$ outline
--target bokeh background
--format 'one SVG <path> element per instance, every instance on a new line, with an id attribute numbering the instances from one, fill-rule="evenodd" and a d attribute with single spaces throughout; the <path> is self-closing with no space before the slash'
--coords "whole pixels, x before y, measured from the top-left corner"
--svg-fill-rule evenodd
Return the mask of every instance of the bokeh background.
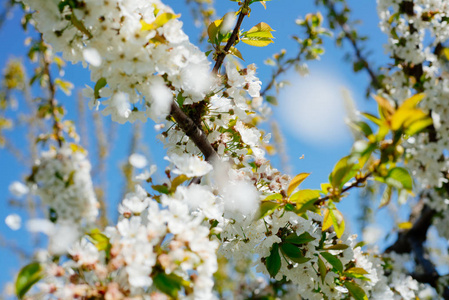
<path id="1" fill-rule="evenodd" d="M 283 137 L 285 153 L 271 157 L 274 166 L 292 175 L 302 172 L 312 172 L 311 176 L 301 185 L 306 188 L 319 188 L 320 183 L 326 182 L 329 173 L 338 159 L 348 154 L 354 140 L 344 121 L 346 116 L 342 90 L 347 90 L 360 111 L 376 112 L 375 104 L 365 95 L 370 79 L 365 72 L 354 73 L 352 64 L 344 56 L 354 52 L 346 41 L 342 47 L 336 47 L 334 38 L 325 38 L 325 53 L 319 61 L 306 62 L 310 70 L 309 76 L 303 77 L 293 70 L 282 76 L 282 80 L 289 81 L 278 95 L 278 106 L 272 106 L 273 113 L 270 119 L 262 127 L 268 132 L 272 131 L 273 122 L 278 126 Z M 121 199 L 126 183 L 121 169 L 127 162 L 130 151 L 144 155 L 149 164 L 158 164 L 160 177 L 166 164 L 162 143 L 155 138 L 157 133 L 152 121 L 136 125 L 119 125 L 111 123 L 108 117 L 103 117 L 103 124 L 109 144 L 109 153 L 102 179 L 94 178 L 97 182 L 101 180 L 105 190 L 109 220 L 113 222 L 117 218 L 116 208 Z M 20 254 L 31 255 L 36 246 L 45 247 L 45 237 L 28 234 L 24 224 L 16 232 L 7 226 L 3 220 L 11 213 L 19 214 L 24 222 L 30 217 L 25 210 L 14 204 L 15 200 L 7 188 L 14 181 L 23 181 L 30 172 L 30 165 L 22 164 L 9 150 L 0 148 L 0 267 L 0 287 L 13 280 L 16 272 L 25 263 Z M 300 28 L 295 23 L 296 18 L 303 17 L 308 13 L 320 11 L 311 0 L 273 0 L 268 2 L 266 11 L 260 4 L 254 4 L 250 17 L 245 19 L 242 27 L 247 30 L 260 22 L 266 22 L 274 29 L 275 43 L 263 48 L 257 48 L 241 43 L 237 46 L 244 58 L 242 65 L 254 63 L 258 66 L 258 75 L 264 86 L 271 76 L 272 68 L 264 64 L 264 60 L 285 48 L 287 55 L 296 56 L 298 44 L 290 38 L 294 34 L 301 36 Z M 361 20 L 356 28 L 359 34 L 367 36 L 368 40 L 363 44 L 373 68 L 386 64 L 388 60 L 383 49 L 386 39 L 377 26 L 378 20 L 375 1 L 347 1 L 352 10 L 352 20 Z M 25 33 L 20 26 L 21 10 L 17 8 L 9 11 L 0 31 L 0 70 L 4 69 L 8 60 L 12 58 L 22 59 L 31 72 L 33 66 L 26 61 L 27 48 L 24 43 L 28 36 L 38 36 L 32 29 Z M 76 85 L 71 97 L 57 93 L 57 99 L 68 111 L 66 118 L 79 123 L 92 118 L 89 110 L 80 116 L 76 94 L 87 84 L 91 84 L 87 70 L 80 65 L 68 65 L 65 70 L 64 78 Z M 358 234 L 362 238 L 361 222 L 364 217 L 362 210 L 362 199 L 357 191 L 353 191 L 350 196 L 344 199 L 338 206 L 345 216 L 347 230 Z M 378 239 L 380 249 L 394 240 L 394 234 L 388 234 L 393 225 L 394 210 L 384 208 L 375 212 L 373 221 L 377 221 L 377 227 L 370 226 L 370 238 Z M 201 30 L 193 20 L 190 7 L 182 0 L 165 0 L 176 12 L 181 14 L 185 32 L 190 36 L 191 41 L 196 42 Z M 95 173 L 99 168 L 94 141 L 99 132 L 91 126 L 84 129 L 82 143 L 91 143 L 89 156 Z M 29 140 L 28 132 L 20 126 L 4 134 L 12 141 L 17 149 L 27 149 Z M 217 17 L 236 9 L 237 3 L 226 0 L 217 0 Z M 18 107 L 9 115 L 18 120 L 26 107 L 18 98 Z M 132 144 L 136 129 L 141 133 L 136 144 Z M 206 49 L 206 43 L 197 44 L 202 50 Z M 398 216 L 406 218 L 406 209 Z M 4 11 L 4 4 L 0 9 Z"/>

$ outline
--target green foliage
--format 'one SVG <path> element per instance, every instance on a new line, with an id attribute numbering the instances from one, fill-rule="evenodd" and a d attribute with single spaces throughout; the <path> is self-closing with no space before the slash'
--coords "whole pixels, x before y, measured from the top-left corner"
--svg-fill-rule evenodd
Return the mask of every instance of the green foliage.
<path id="1" fill-rule="evenodd" d="M 331 254 L 327 252 L 321 252 L 320 255 L 328 261 L 335 269 L 338 273 L 339 274 L 341 274 L 343 271 L 343 265 L 341 261 L 334 255 Z"/>
<path id="2" fill-rule="evenodd" d="M 44 273 L 41 265 L 37 262 L 32 262 L 21 269 L 18 274 L 15 285 L 15 290 L 16 294 L 19 299 L 23 299 L 25 295 L 31 288 L 37 282 L 44 277 Z"/>
<path id="3" fill-rule="evenodd" d="M 275 243 L 274 245 L 273 243 L 270 253 L 270 255 L 266 258 L 265 263 L 268 272 L 273 279 L 279 271 L 281 266 L 281 259 L 279 253 L 279 244 Z"/>
<path id="4" fill-rule="evenodd" d="M 299 264 L 304 263 L 310 260 L 310 258 L 306 258 L 298 247 L 298 246 L 288 243 L 283 243 L 279 246 L 283 254 L 289 259 L 294 262 L 299 263 Z"/>

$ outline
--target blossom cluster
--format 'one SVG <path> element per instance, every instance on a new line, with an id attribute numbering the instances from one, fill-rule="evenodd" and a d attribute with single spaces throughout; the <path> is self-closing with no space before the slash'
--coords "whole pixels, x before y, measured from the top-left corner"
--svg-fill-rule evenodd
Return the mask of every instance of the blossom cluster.
<path id="1" fill-rule="evenodd" d="M 42 203 L 50 208 L 49 218 L 58 223 L 89 224 L 93 223 L 96 219 L 99 213 L 99 207 L 94 190 L 90 174 L 91 166 L 84 151 L 80 148 L 67 144 L 60 148 L 52 148 L 46 152 L 42 152 L 40 157 L 35 163 L 32 174 L 28 177 L 27 181 L 31 192 L 40 197 Z"/>
<path id="2" fill-rule="evenodd" d="M 251 260 L 257 271 L 280 281 L 284 278 L 290 283 L 289 291 L 308 299 L 344 299 L 360 290 L 374 299 L 411 299 L 428 286 L 419 286 L 417 281 L 398 272 L 388 278 L 384 261 L 372 254 L 362 253 L 353 236 L 345 234 L 338 239 L 335 232 L 322 230 L 323 217 L 313 212 L 298 215 L 286 206 L 278 207 L 265 216 L 260 216 L 259 204 L 269 195 L 278 194 L 285 200 L 291 178 L 275 169 L 265 157 L 265 146 L 270 138 L 255 126 L 268 112 L 260 96 L 261 83 L 257 77 L 255 65 L 240 69 L 228 61 L 224 75 L 211 75 L 206 56 L 189 42 L 175 13 L 159 0 L 105 0 L 65 1 L 25 0 L 35 12 L 36 26 L 56 51 L 61 51 L 67 61 L 88 63 L 95 87 L 84 90 L 92 107 L 105 105 L 104 114 L 121 123 L 151 118 L 159 122 L 169 115 L 172 104 L 177 106 L 203 130 L 220 159 L 210 163 L 200 159 L 200 151 L 191 139 L 174 123 L 159 136 L 168 149 L 168 161 L 175 166 L 166 170 L 168 179 L 161 185 L 151 186 L 158 194 L 150 195 L 143 186 L 137 185 L 134 192 L 127 194 L 119 207 L 120 218 L 115 226 L 108 227 L 103 231 L 92 231 L 68 249 L 68 259 L 59 264 L 49 260 L 42 261 L 48 276 L 39 285 L 39 292 L 50 298 L 64 299 L 105 297 L 111 299 L 158 297 L 162 293 L 185 299 L 213 299 L 213 275 L 217 268 L 217 253 L 235 261 Z M 33 188 L 54 211 L 58 220 L 92 221 L 98 213 L 89 173 L 90 166 L 82 153 L 65 146 L 43 154 L 30 178 Z M 392 39 L 390 47 L 395 56 L 414 65 L 428 60 L 420 30 L 410 36 L 405 26 L 398 26 L 396 30 L 404 35 L 400 43 Z M 405 99 L 412 92 L 410 83 L 392 81 L 400 76 L 400 71 L 392 70 L 391 82 L 387 82 L 393 99 Z M 446 168 L 432 156 L 432 165 L 420 160 L 416 172 L 424 165 L 425 172 L 437 174 Z M 390 8 L 399 9 L 398 5 L 380 1 L 386 8 L 381 16 L 385 31 L 390 31 Z M 418 142 L 416 147 L 409 146 L 410 166 L 419 158 L 413 153 L 426 145 Z M 193 177 L 202 177 L 202 184 L 180 185 Z M 404 44 L 414 45 L 413 53 L 409 53 Z M 419 23 L 418 20 L 405 19 L 404 24 Z M 433 116 L 445 125 L 444 116 Z M 149 183 L 149 175 L 138 176 Z M 425 109 L 433 110 L 428 99 Z M 434 64 L 426 64 L 423 68 L 433 68 Z"/>
<path id="3" fill-rule="evenodd" d="M 214 83 L 210 74 L 210 64 L 205 55 L 198 48 L 191 44 L 181 28 L 182 24 L 170 8 L 158 0 L 142 1 L 138 0 L 126 1 L 117 0 L 91 1 L 70 1 L 65 3 L 56 1 L 30 0 L 25 2 L 35 11 L 34 18 L 38 30 L 42 32 L 45 39 L 57 52 L 62 51 L 64 59 L 74 62 L 88 63 L 91 71 L 91 80 L 98 83 L 95 89 L 88 87 L 84 94 L 90 98 L 90 107 L 97 107 L 101 104 L 98 98 L 103 97 L 108 99 L 101 102 L 105 107 L 102 114 L 110 115 L 113 120 L 121 123 L 139 120 L 144 122 L 150 117 L 156 120 L 163 120 L 170 111 L 170 106 L 174 97 L 172 89 L 180 90 L 190 103 L 202 100 L 211 89 Z M 165 83 L 169 82 L 170 89 Z M 104 87 L 107 82 L 108 87 Z"/>
<path id="4" fill-rule="evenodd" d="M 384 33 L 388 35 L 388 43 L 386 49 L 395 61 L 389 75 L 384 81 L 390 98 L 396 100 L 406 99 L 416 92 L 425 92 L 426 96 L 420 104 L 420 108 L 432 115 L 434 134 L 423 133 L 416 137 L 411 138 L 407 141 L 406 150 L 409 158 L 407 166 L 412 170 L 413 177 L 417 179 L 419 184 L 418 190 L 426 190 L 426 201 L 429 206 L 439 212 L 449 209 L 449 200 L 440 192 L 430 190 L 434 188 L 439 189 L 448 182 L 446 175 L 449 170 L 449 161 L 445 153 L 449 145 L 449 112 L 447 104 L 449 79 L 444 62 L 444 45 L 449 38 L 448 21 L 449 1 L 432 1 L 428 0 L 412 1 L 402 4 L 398 1 L 378 0 L 378 11 L 380 19 L 380 26 Z M 435 223 L 442 237 L 448 238 L 447 223 L 440 220 Z"/>
<path id="5" fill-rule="evenodd" d="M 217 269 L 216 250 L 219 242 L 209 239 L 210 229 L 202 224 L 204 219 L 200 216 L 191 216 L 187 203 L 175 197 L 163 196 L 159 203 L 149 197 L 142 187 L 137 185 L 134 192 L 128 193 L 119 208 L 121 215 L 117 225 L 105 228 L 104 232 L 93 231 L 68 249 L 70 259 L 60 265 L 49 260 L 43 260 L 47 276 L 38 286 L 38 292 L 51 299 L 70 299 L 96 297 L 103 294 L 106 299 L 122 299 L 126 298 L 143 299 L 160 296 L 167 291 L 164 287 L 164 282 L 171 281 L 177 284 L 176 295 L 181 299 L 212 299 L 213 274 Z"/>

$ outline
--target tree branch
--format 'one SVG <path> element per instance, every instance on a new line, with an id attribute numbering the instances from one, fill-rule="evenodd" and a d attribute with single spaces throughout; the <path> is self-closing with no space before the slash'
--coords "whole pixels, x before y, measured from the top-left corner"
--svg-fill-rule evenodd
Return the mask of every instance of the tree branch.
<path id="1" fill-rule="evenodd" d="M 379 88 L 385 89 L 383 85 L 379 80 L 376 74 L 370 66 L 366 58 L 363 56 L 361 48 L 357 41 L 352 34 L 350 28 L 346 22 L 346 18 L 339 18 L 340 14 L 338 14 L 335 8 L 334 2 L 329 0 L 323 0 L 323 4 L 328 7 L 330 15 L 334 16 L 335 22 L 339 25 L 341 29 L 344 34 L 344 36 L 350 43 L 355 52 L 358 61 L 363 63 L 363 67 L 367 72 L 371 79 L 373 86 L 377 89 L 381 89 Z"/>
<path id="2" fill-rule="evenodd" d="M 175 102 L 172 102 L 170 115 L 174 118 L 178 125 L 183 131 L 195 144 L 198 147 L 205 157 L 206 161 L 210 162 L 219 157 L 215 150 L 209 142 L 206 135 L 203 130 L 196 125 L 191 118 L 188 117 Z"/>
<path id="3" fill-rule="evenodd" d="M 436 269 L 435 265 L 431 262 L 426 253 L 423 245 L 426 239 L 428 229 L 432 224 L 432 219 L 436 212 L 428 206 L 424 204 L 423 200 L 421 200 L 413 209 L 409 219 L 413 224 L 412 228 L 406 231 L 399 233 L 396 242 L 385 250 L 385 253 L 395 252 L 399 254 L 410 253 L 414 254 L 417 265 L 421 266 L 423 271 L 419 273 L 417 272 L 413 273 L 412 277 L 420 282 L 429 284 L 434 287 L 437 287 L 440 276 Z M 449 299 L 449 287 L 445 287 L 443 294 L 444 299 Z"/>
<path id="4" fill-rule="evenodd" d="M 340 195 L 355 187 L 357 187 L 361 184 L 363 184 L 372 174 L 372 172 L 368 172 L 370 173 L 365 174 L 365 176 L 358 178 L 351 184 L 348 186 L 342 189 Z M 317 205 L 321 204 L 323 202 L 332 198 L 332 195 L 328 195 L 317 199 L 314 204 Z"/>
<path id="5" fill-rule="evenodd" d="M 222 65 L 225 57 L 226 57 L 227 53 L 233 45 L 237 38 L 238 38 L 238 34 L 240 29 L 240 27 L 247 12 L 245 12 L 245 8 L 247 5 L 247 0 L 245 0 L 234 29 L 227 43 L 224 48 L 218 55 L 213 70 L 214 73 L 218 73 L 218 71 Z"/>

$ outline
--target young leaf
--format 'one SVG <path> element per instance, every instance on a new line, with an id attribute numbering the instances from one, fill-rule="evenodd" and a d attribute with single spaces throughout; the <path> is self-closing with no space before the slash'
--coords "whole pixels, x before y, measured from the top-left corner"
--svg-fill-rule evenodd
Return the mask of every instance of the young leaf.
<path id="1" fill-rule="evenodd" d="M 267 24 L 263 22 L 260 23 L 250 29 L 245 35 L 247 37 L 256 37 L 273 38 L 273 36 L 270 32 L 275 31 Z"/>
<path id="2" fill-rule="evenodd" d="M 432 118 L 428 117 L 427 118 L 416 121 L 409 125 L 405 130 L 405 134 L 409 136 L 412 136 L 418 133 L 419 133 L 428 127 L 433 124 L 433 122 Z"/>
<path id="3" fill-rule="evenodd" d="M 358 171 L 357 166 L 354 162 L 353 158 L 349 157 L 351 156 L 346 156 L 339 160 L 335 166 L 331 174 L 330 175 L 329 180 L 333 187 L 340 188 L 348 181 L 352 178 L 354 177 L 357 172 Z"/>
<path id="4" fill-rule="evenodd" d="M 156 17 L 155 21 L 150 24 L 146 23 L 145 21 L 141 20 L 141 30 L 143 31 L 154 30 L 164 25 L 168 22 L 173 19 L 179 18 L 181 14 L 165 13 L 161 13 Z"/>
<path id="5" fill-rule="evenodd" d="M 259 219 L 264 218 L 264 217 L 272 214 L 280 205 L 279 203 L 265 201 L 261 203 L 260 208 L 259 215 Z"/>
<path id="6" fill-rule="evenodd" d="M 232 46 L 229 50 L 230 54 L 231 54 L 239 58 L 244 61 L 244 60 L 241 53 L 237 48 L 233 47 Z"/>
<path id="7" fill-rule="evenodd" d="M 410 222 L 402 222 L 397 225 L 399 229 L 407 230 L 412 228 L 413 226 L 414 225 Z"/>
<path id="8" fill-rule="evenodd" d="M 287 195 L 290 196 L 293 191 L 311 174 L 309 173 L 301 173 L 297 175 L 290 181 L 287 191 Z"/>
<path id="9" fill-rule="evenodd" d="M 265 263 L 268 272 L 273 279 L 276 276 L 280 269 L 281 265 L 281 260 L 279 252 L 279 244 L 275 243 L 272 247 L 270 252 L 270 256 L 267 257 Z"/>
<path id="10" fill-rule="evenodd" d="M 298 204 L 302 204 L 307 202 L 313 199 L 318 199 L 320 196 L 320 191 L 318 190 L 304 189 L 306 190 L 301 190 L 291 195 L 290 200 L 291 202 L 295 202 Z"/>
<path id="11" fill-rule="evenodd" d="M 301 201 L 296 202 L 296 208 L 295 213 L 298 215 L 302 215 L 308 211 L 319 213 L 319 209 L 315 204 L 315 202 L 318 200 L 315 198 L 312 199 L 305 202 L 299 202 Z"/>
<path id="12" fill-rule="evenodd" d="M 152 185 L 152 188 L 156 191 L 162 194 L 169 194 L 170 191 L 169 190 L 167 186 L 165 185 Z"/>
<path id="13" fill-rule="evenodd" d="M 42 266 L 37 262 L 32 262 L 21 269 L 18 274 L 15 285 L 15 291 L 18 298 L 22 299 L 32 286 L 44 277 Z"/>
<path id="14" fill-rule="evenodd" d="M 281 200 L 283 198 L 281 194 L 277 193 L 278 194 L 273 194 L 268 196 L 264 199 L 262 200 L 264 201 L 279 200 Z"/>
<path id="15" fill-rule="evenodd" d="M 343 216 L 340 211 L 336 210 L 338 209 L 334 209 L 329 212 L 334 228 L 334 229 L 338 238 L 341 238 L 342 234 L 343 235 L 345 228 L 345 222 Z"/>
<path id="16" fill-rule="evenodd" d="M 379 126 L 381 126 L 382 122 L 380 119 L 373 115 L 368 113 L 362 113 L 363 116 L 372 122 Z"/>
<path id="17" fill-rule="evenodd" d="M 105 235 L 98 229 L 94 229 L 88 234 L 90 238 L 90 239 L 95 246 L 98 250 L 98 251 L 109 250 L 109 249 L 111 246 L 110 241 L 109 243 L 109 238 Z"/>
<path id="18" fill-rule="evenodd" d="M 173 179 L 172 184 L 171 182 L 170 192 L 173 193 L 176 191 L 177 187 L 189 179 L 190 178 L 183 174 Z"/>
<path id="19" fill-rule="evenodd" d="M 343 271 L 343 265 L 339 259 L 335 256 L 327 252 L 321 252 L 320 255 L 326 259 L 338 272 L 338 273 L 342 273 Z"/>
<path id="20" fill-rule="evenodd" d="M 356 300 L 368 300 L 368 298 L 365 293 L 363 289 L 358 285 L 354 282 L 345 281 L 344 284 L 345 286 L 348 290 L 351 296 Z"/>
<path id="21" fill-rule="evenodd" d="M 331 227 L 333 225 L 331 216 L 330 215 L 330 210 L 326 208 L 324 211 L 324 217 L 322 225 L 322 230 L 324 231 Z"/>
<path id="22" fill-rule="evenodd" d="M 241 41 L 249 45 L 259 47 L 264 47 L 268 45 L 273 42 L 271 38 L 265 37 L 253 36 L 249 36 L 251 37 L 243 37 L 242 36 Z"/>
<path id="23" fill-rule="evenodd" d="M 220 29 L 220 27 L 223 21 L 222 18 L 211 23 L 208 28 L 208 34 L 209 38 L 212 43 L 216 43 L 215 39 Z"/>
<path id="24" fill-rule="evenodd" d="M 96 82 L 94 89 L 94 95 L 95 99 L 97 99 L 101 98 L 99 92 L 105 85 L 106 87 L 107 82 L 105 78 L 103 77 Z"/>
<path id="25" fill-rule="evenodd" d="M 365 275 L 369 273 L 364 269 L 359 267 L 354 267 L 352 268 L 351 268 L 345 271 L 346 274 L 350 274 L 352 275 L 356 274 L 361 275 Z"/>
<path id="26" fill-rule="evenodd" d="M 404 168 L 400 167 L 396 167 L 391 169 L 390 169 L 387 176 L 386 175 L 385 181 L 388 185 L 394 187 L 398 189 L 405 189 L 410 192 L 412 191 L 413 187 L 413 180 L 411 176 L 408 171 Z"/>
<path id="27" fill-rule="evenodd" d="M 330 188 L 333 186 L 329 183 L 321 183 L 321 185 L 320 185 L 322 193 L 326 195 L 327 194 L 329 193 L 329 188 Z"/>

